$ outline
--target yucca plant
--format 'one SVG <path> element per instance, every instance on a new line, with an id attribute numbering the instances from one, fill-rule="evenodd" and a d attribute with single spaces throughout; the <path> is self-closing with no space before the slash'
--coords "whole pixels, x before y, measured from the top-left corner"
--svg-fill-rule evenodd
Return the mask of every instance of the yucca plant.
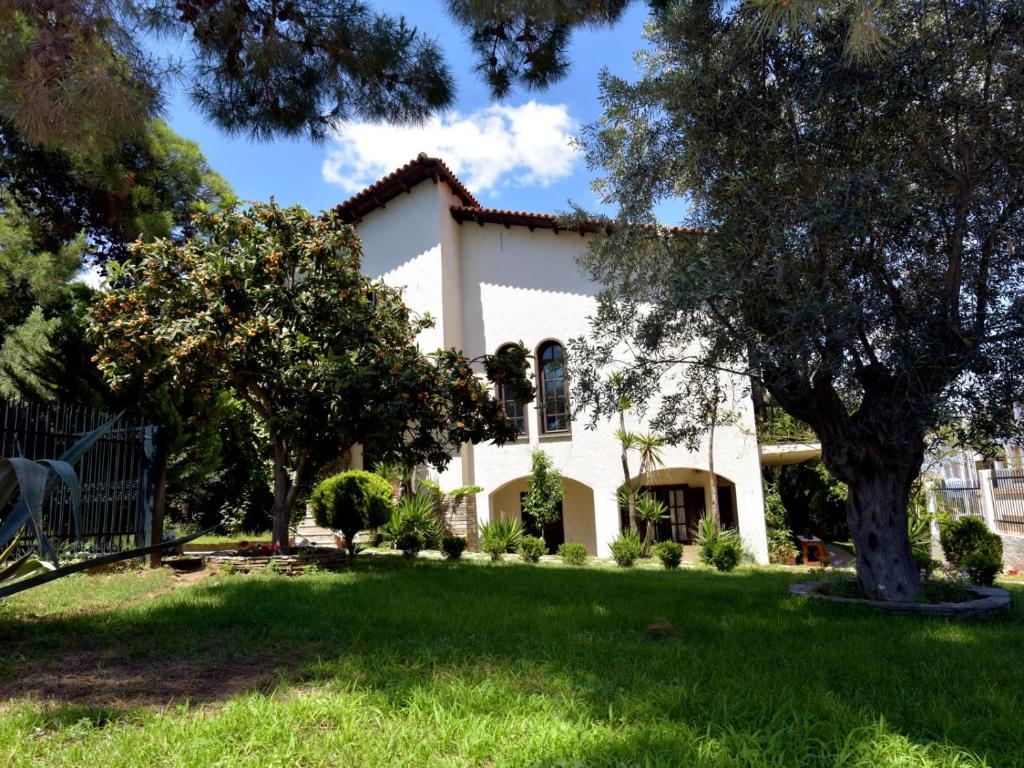
<path id="1" fill-rule="evenodd" d="M 644 556 L 648 556 L 658 522 L 668 519 L 667 507 L 664 503 L 648 493 L 639 493 L 636 498 L 636 511 L 637 519 L 645 523 L 645 534 L 643 542 L 643 548 Z"/>
<path id="2" fill-rule="evenodd" d="M 517 519 L 509 519 L 505 520 L 496 520 L 480 525 L 481 541 L 481 549 L 491 555 L 492 560 L 499 560 L 501 555 L 512 550 L 517 545 L 523 534 L 523 528 L 521 522 Z"/>
<path id="3" fill-rule="evenodd" d="M 432 494 L 422 492 L 411 495 L 404 495 L 398 502 L 388 521 L 377 529 L 385 543 L 393 547 L 403 534 L 419 534 L 428 548 L 436 547 L 444 534 L 443 526 L 436 510 L 436 501 Z"/>

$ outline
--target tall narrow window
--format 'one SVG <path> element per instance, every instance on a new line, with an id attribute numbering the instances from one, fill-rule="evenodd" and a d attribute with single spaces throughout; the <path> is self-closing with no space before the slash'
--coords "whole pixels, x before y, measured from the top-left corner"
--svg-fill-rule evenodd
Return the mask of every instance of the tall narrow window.
<path id="1" fill-rule="evenodd" d="M 527 430 L 525 412 L 525 404 L 516 401 L 510 389 L 502 384 L 498 384 L 496 388 L 496 396 L 505 413 L 517 430 L 519 434 L 526 434 Z M 497 355 L 500 356 L 515 345 L 508 344 L 503 346 L 498 350 Z"/>
<path id="2" fill-rule="evenodd" d="M 569 428 L 569 410 L 564 349 L 561 344 L 551 341 L 540 345 L 537 353 L 540 402 L 540 420 L 542 433 L 566 432 Z"/>

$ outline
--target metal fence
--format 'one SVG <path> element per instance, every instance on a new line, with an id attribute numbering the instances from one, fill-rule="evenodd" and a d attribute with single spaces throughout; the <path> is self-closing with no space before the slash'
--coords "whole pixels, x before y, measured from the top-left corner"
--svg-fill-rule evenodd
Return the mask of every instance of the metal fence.
<path id="1" fill-rule="evenodd" d="M 980 484 L 936 488 L 936 502 L 944 513 L 954 519 L 958 519 L 967 516 L 976 516 L 983 517 L 983 505 Z"/>
<path id="2" fill-rule="evenodd" d="M 998 530 L 1005 533 L 1018 534 L 1024 534 L 1024 469 L 1018 468 L 998 469 L 993 472 L 992 483 L 994 518 Z"/>
<path id="3" fill-rule="evenodd" d="M 76 539 L 70 495 L 62 484 L 51 493 L 44 508 L 43 530 L 58 551 L 82 549 L 98 553 L 116 552 L 144 543 L 152 510 L 151 469 L 155 429 L 142 423 L 140 419 L 122 415 L 115 424 L 80 460 L 75 466 L 81 485 L 80 538 Z M 0 400 L 0 458 L 20 455 L 35 460 L 58 458 L 81 437 L 109 420 L 111 415 L 98 410 L 73 406 Z M 7 509 L 1 509 L 0 518 L 6 515 Z M 35 543 L 25 539 L 24 544 L 31 546 Z"/>

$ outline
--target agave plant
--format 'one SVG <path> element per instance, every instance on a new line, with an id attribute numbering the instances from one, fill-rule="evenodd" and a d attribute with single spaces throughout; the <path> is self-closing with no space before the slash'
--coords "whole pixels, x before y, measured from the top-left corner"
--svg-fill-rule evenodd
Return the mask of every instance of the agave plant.
<path id="1" fill-rule="evenodd" d="M 42 517 L 46 498 L 61 483 L 69 490 L 76 541 L 80 540 L 80 485 L 74 466 L 90 448 L 110 430 L 119 417 L 115 417 L 81 438 L 58 459 L 31 460 L 21 456 L 0 459 L 0 511 L 18 494 L 17 501 L 0 525 L 0 598 L 91 567 L 131 559 L 159 550 L 178 546 L 210 532 L 211 528 L 171 541 L 115 553 L 61 566 L 55 549 L 45 534 Z M 14 554 L 25 532 L 30 532 L 36 541 L 38 552 L 30 550 L 18 556 Z"/>
<path id="2" fill-rule="evenodd" d="M 422 492 L 411 495 L 405 495 L 398 502 L 388 521 L 378 529 L 385 543 L 393 546 L 403 534 L 419 534 L 427 547 L 436 547 L 445 532 L 436 510 L 436 500 L 432 494 Z"/>
<path id="3" fill-rule="evenodd" d="M 512 550 L 523 536 L 523 528 L 521 522 L 517 519 L 500 519 L 479 525 L 483 550 L 491 555 L 493 560 L 499 559 L 501 555 Z"/>

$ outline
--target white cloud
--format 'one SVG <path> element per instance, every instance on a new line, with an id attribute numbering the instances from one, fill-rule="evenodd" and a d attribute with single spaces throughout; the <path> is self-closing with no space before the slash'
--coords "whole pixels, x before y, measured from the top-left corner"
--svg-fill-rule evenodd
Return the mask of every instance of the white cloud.
<path id="1" fill-rule="evenodd" d="M 412 159 L 420 152 L 443 159 L 472 192 L 496 192 L 505 186 L 547 186 L 572 174 L 580 154 L 569 144 L 578 126 L 564 104 L 543 104 L 532 100 L 518 107 L 492 106 L 464 115 L 457 113 L 432 118 L 420 127 L 349 121 L 337 131 L 334 143 L 322 165 L 322 175 L 325 181 L 336 184 L 348 193 L 354 193 Z"/>

